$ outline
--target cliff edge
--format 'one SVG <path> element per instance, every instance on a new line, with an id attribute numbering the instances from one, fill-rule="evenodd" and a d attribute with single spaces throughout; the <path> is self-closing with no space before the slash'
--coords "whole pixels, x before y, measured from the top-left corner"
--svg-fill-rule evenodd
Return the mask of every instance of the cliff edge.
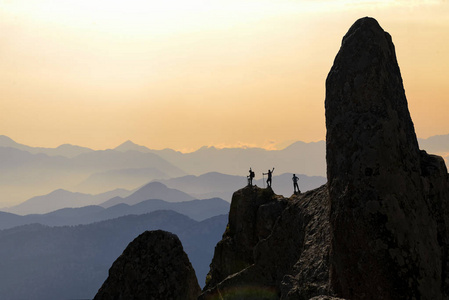
<path id="1" fill-rule="evenodd" d="M 427 155 L 424 151 L 420 151 L 409 111 L 393 43 L 390 35 L 383 30 L 375 19 L 365 17 L 355 22 L 343 39 L 341 48 L 326 81 L 326 153 L 332 242 L 331 253 L 331 285 L 336 294 L 351 299 L 438 299 L 447 298 L 447 249 L 449 185 L 446 167 L 441 157 Z"/>
<path id="2" fill-rule="evenodd" d="M 199 299 L 329 299 L 333 297 L 352 299 L 447 299 L 449 295 L 448 259 L 449 231 L 449 182 L 447 170 L 443 159 L 419 149 L 391 36 L 383 30 L 375 19 L 363 18 L 356 21 L 345 36 L 326 81 L 326 152 L 328 185 L 304 194 L 286 199 L 257 188 L 248 187 L 235 193 L 232 202 L 228 228 L 217 246 L 207 285 Z M 241 206 L 241 210 L 231 210 Z"/>

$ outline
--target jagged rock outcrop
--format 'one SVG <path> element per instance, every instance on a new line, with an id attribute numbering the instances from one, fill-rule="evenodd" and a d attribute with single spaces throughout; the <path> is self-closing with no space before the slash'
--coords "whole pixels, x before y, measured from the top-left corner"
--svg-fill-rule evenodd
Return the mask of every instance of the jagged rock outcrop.
<path id="1" fill-rule="evenodd" d="M 331 285 L 337 295 L 351 299 L 441 299 L 449 297 L 447 293 L 448 213 L 448 174 L 442 158 L 427 155 L 419 150 L 413 124 L 410 116 L 392 39 L 373 18 L 362 18 L 353 25 L 343 39 L 342 45 L 326 81 L 327 172 L 331 210 L 330 217 L 332 238 L 331 263 Z"/>
<path id="2" fill-rule="evenodd" d="M 201 291 L 193 268 L 184 250 L 180 241 L 176 235 L 160 230 L 155 231 L 147 231 L 138 236 L 134 241 L 129 244 L 122 254 L 113 264 L 109 271 L 109 276 L 100 289 L 94 299 L 97 300 L 113 300 L 142 299 L 166 300 L 170 299 L 177 300 L 192 300 L 197 298 Z"/>
<path id="3" fill-rule="evenodd" d="M 281 197 L 275 195 L 271 188 L 263 189 L 255 187 L 247 187 L 234 193 L 231 204 L 228 224 L 222 240 L 218 243 L 215 249 L 215 254 L 211 264 L 211 268 L 206 280 L 206 289 L 216 285 L 230 275 L 238 272 L 253 264 L 254 262 L 253 250 L 257 243 L 262 239 L 268 236 L 276 220 L 286 205 L 286 201 Z"/>
<path id="4" fill-rule="evenodd" d="M 229 227 L 217 247 L 211 269 L 209 281 L 199 299 L 336 299 L 340 297 L 348 299 L 448 299 L 449 191 L 448 173 L 442 158 L 420 151 L 409 112 L 395 51 L 390 35 L 383 30 L 373 18 L 364 18 L 357 21 L 346 34 L 326 82 L 326 102 L 328 184 L 316 190 L 286 200 L 272 195 L 263 197 L 264 190 L 246 188 L 234 194 L 232 207 L 241 206 L 242 211 L 231 209 Z M 272 204 L 271 217 L 261 219 L 262 207 L 278 201 L 287 205 Z M 261 220 L 267 220 L 267 231 L 259 237 L 254 229 L 263 227 Z M 248 208 L 252 217 L 244 217 Z M 237 213 L 243 217 L 236 218 Z"/>
<path id="5" fill-rule="evenodd" d="M 209 280 L 199 299 L 308 299 L 314 296 L 328 293 L 328 254 L 330 243 L 327 188 L 324 186 L 316 190 L 292 197 L 288 199 L 275 195 L 271 189 L 262 189 L 255 187 L 247 187 L 234 193 L 232 201 L 228 227 L 223 236 L 223 240 L 217 245 L 209 276 Z M 234 270 L 228 266 L 235 266 Z"/>

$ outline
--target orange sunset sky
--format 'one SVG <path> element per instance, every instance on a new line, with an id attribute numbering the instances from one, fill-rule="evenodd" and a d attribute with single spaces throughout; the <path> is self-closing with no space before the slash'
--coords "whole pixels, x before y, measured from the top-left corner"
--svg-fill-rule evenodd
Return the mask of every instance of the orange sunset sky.
<path id="1" fill-rule="evenodd" d="M 33 146 L 53 147 L 67 143 L 98 149 L 112 148 L 129 139 L 153 149 L 171 148 L 183 151 L 193 151 L 205 145 L 222 147 L 253 146 L 276 149 L 298 140 L 309 142 L 325 139 L 324 99 L 325 95 L 325 80 L 340 46 L 342 37 L 358 17 L 373 16 L 393 38 L 412 117 L 419 138 L 449 133 L 449 1 L 380 1 L 260 0 L 256 1 L 236 0 L 127 1 L 109 0 L 0 0 L 0 134 L 6 135 L 18 142 Z"/>

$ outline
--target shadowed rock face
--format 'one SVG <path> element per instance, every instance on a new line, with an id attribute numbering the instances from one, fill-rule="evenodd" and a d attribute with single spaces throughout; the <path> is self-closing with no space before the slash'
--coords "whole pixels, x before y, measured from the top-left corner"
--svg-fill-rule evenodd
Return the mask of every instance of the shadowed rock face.
<path id="1" fill-rule="evenodd" d="M 383 30 L 373 18 L 364 18 L 357 21 L 346 34 L 326 82 L 327 167 L 329 184 L 304 195 L 284 199 L 262 190 L 247 188 L 235 193 L 232 201 L 228 228 L 216 249 L 214 259 L 211 265 L 210 280 L 199 299 L 311 299 L 331 299 L 335 296 L 350 299 L 448 299 L 449 191 L 448 175 L 443 159 L 419 150 L 413 124 L 409 112 L 394 47 L 390 35 Z M 263 228 L 264 222 L 270 225 L 262 236 L 257 228 Z"/>
<path id="2" fill-rule="evenodd" d="M 286 205 L 286 201 L 281 197 L 275 195 L 271 188 L 266 189 L 262 189 L 255 187 L 248 187 L 235 192 L 233 195 L 230 209 L 228 225 L 222 239 L 217 245 L 215 249 L 215 253 L 207 279 L 206 285 L 206 289 L 216 285 L 230 275 L 237 273 L 254 263 L 254 259 L 253 250 L 259 240 L 268 236 L 276 220 Z"/>
<path id="3" fill-rule="evenodd" d="M 209 280 L 199 299 L 243 299 L 247 300 L 296 299 L 308 299 L 314 296 L 329 294 L 328 275 L 328 254 L 330 245 L 328 192 L 325 185 L 320 188 L 288 199 L 274 194 L 271 189 L 262 189 L 255 187 L 247 187 L 234 193 L 232 201 L 228 227 L 221 241 L 217 244 L 209 275 Z"/>
<path id="4" fill-rule="evenodd" d="M 109 276 L 100 289 L 94 299 L 97 300 L 105 299 L 109 300 L 116 299 L 155 299 L 192 300 L 197 298 L 201 291 L 196 278 L 195 272 L 186 254 L 183 249 L 180 241 L 176 235 L 163 231 L 160 230 L 156 231 L 146 231 L 129 244 L 123 253 L 114 263 L 109 271 Z"/>
<path id="5" fill-rule="evenodd" d="M 401 76 L 391 38 L 373 18 L 362 18 L 353 25 L 343 39 L 342 45 L 326 81 L 327 170 L 331 211 L 330 216 L 332 239 L 331 262 L 331 284 L 337 295 L 352 299 L 442 299 L 445 294 L 446 267 L 444 262 L 447 255 L 447 218 L 448 186 L 447 171 L 441 158 L 430 156 L 419 150 L 413 124 L 409 113 Z"/>

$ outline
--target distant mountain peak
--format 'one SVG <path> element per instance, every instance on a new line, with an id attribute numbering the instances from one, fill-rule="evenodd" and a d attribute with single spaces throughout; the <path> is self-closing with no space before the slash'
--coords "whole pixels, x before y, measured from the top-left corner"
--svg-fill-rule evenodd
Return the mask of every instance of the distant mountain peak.
<path id="1" fill-rule="evenodd" d="M 16 146 L 19 144 L 13 140 L 9 137 L 4 135 L 0 135 L 0 146 L 3 147 L 7 147 Z"/>
<path id="2" fill-rule="evenodd" d="M 120 145 L 132 145 L 139 146 L 130 140 L 128 140 L 126 141 Z"/>
<path id="3" fill-rule="evenodd" d="M 130 140 L 128 140 L 126 141 L 115 148 L 114 149 L 114 150 L 122 152 L 130 151 L 149 152 L 150 150 L 149 148 L 136 144 Z"/>
<path id="4" fill-rule="evenodd" d="M 13 139 L 12 139 L 9 137 L 4 135 L 0 135 L 0 141 L 10 141 L 14 142 Z"/>

